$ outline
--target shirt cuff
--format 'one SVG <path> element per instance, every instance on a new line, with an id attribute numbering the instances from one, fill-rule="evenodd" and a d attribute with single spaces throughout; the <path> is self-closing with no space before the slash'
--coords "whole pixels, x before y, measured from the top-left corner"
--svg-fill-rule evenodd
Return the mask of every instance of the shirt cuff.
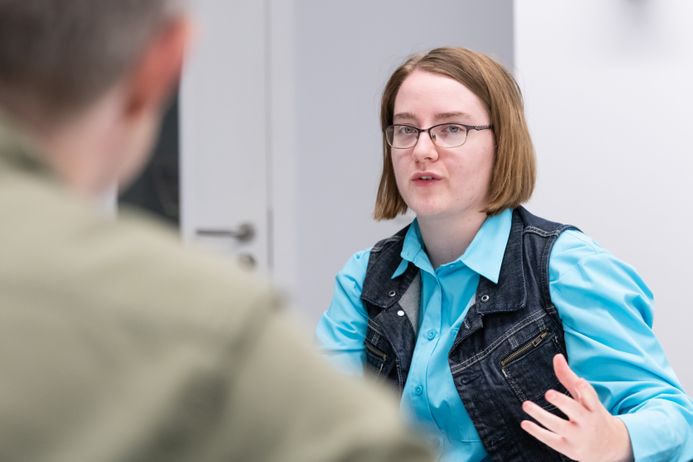
<path id="1" fill-rule="evenodd" d="M 616 416 L 625 423 L 629 436 L 635 462 L 676 461 L 683 443 L 682 437 L 677 430 L 675 423 L 671 421 L 671 417 L 661 410 L 649 409 L 641 409 L 635 412 Z"/>

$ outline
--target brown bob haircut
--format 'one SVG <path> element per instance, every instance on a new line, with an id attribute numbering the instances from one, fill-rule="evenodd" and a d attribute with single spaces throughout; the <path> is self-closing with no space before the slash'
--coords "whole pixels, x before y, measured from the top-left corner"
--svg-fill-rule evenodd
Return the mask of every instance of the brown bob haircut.
<path id="1" fill-rule="evenodd" d="M 392 124 L 395 100 L 400 87 L 406 78 L 416 70 L 438 74 L 452 78 L 471 90 L 485 105 L 489 112 L 496 143 L 495 159 L 490 181 L 488 203 L 484 211 L 491 216 L 507 208 L 513 208 L 528 200 L 533 192 L 536 174 L 535 155 L 524 114 L 522 95 L 517 83 L 507 70 L 493 59 L 483 54 L 463 48 L 436 48 L 425 54 L 411 57 L 393 72 L 384 89 L 381 104 L 381 119 L 383 151 L 383 168 L 377 195 L 374 216 L 377 220 L 392 219 L 408 209 L 398 190 L 390 155 L 390 148 L 385 139 L 385 128 Z"/>

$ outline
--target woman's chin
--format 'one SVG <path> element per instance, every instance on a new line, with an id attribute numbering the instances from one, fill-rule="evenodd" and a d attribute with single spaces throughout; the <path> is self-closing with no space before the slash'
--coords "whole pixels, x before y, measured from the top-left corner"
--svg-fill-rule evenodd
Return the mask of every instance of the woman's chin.
<path id="1" fill-rule="evenodd" d="M 426 206 L 410 207 L 410 208 L 414 213 L 419 220 L 424 219 L 428 219 L 439 218 L 446 215 L 447 210 L 442 207 L 438 207 L 430 205 Z"/>

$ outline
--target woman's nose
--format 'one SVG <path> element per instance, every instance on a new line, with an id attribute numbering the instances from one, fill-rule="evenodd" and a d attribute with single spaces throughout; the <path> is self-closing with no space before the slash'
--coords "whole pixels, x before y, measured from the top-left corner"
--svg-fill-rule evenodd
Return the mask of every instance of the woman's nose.
<path id="1" fill-rule="evenodd" d="M 436 147 L 427 130 L 420 133 L 417 143 L 413 148 L 413 154 L 416 160 L 419 161 L 428 160 L 433 161 L 438 159 L 438 153 Z"/>

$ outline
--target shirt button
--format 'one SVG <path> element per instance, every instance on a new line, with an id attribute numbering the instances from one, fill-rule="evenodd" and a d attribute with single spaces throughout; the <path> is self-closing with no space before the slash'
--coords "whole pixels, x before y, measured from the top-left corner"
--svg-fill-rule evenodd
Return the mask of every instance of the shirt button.
<path id="1" fill-rule="evenodd" d="M 435 330 L 429 330 L 426 335 L 426 338 L 429 340 L 433 340 L 436 336 L 437 334 Z"/>
<path id="2" fill-rule="evenodd" d="M 422 395 L 423 391 L 423 387 L 419 385 L 417 385 L 414 390 L 415 395 L 419 396 Z"/>

